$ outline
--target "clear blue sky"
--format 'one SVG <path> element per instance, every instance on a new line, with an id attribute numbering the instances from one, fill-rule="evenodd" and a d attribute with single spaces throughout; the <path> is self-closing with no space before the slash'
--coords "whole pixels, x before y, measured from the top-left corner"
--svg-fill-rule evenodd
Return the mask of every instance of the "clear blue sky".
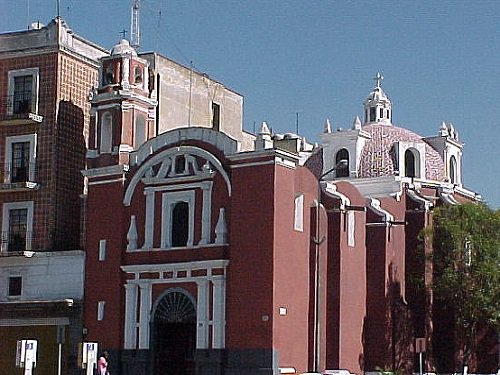
<path id="1" fill-rule="evenodd" d="M 250 132 L 264 120 L 277 132 L 295 131 L 295 112 L 299 112 L 300 133 L 312 141 L 317 140 L 325 119 L 329 118 L 335 128 L 351 126 L 354 116 L 362 114 L 362 103 L 374 84 L 372 78 L 379 70 L 384 76 L 383 87 L 392 101 L 394 123 L 424 136 L 435 135 L 441 121 L 452 122 L 465 145 L 463 170 L 465 186 L 480 193 L 492 207 L 500 207 L 500 0 L 441 1 L 280 0 L 141 0 L 141 51 L 155 50 L 183 64 L 193 63 L 196 69 L 208 74 L 244 96 L 244 128 Z M 131 0 L 60 0 L 60 13 L 76 33 L 110 49 L 120 38 L 120 30 L 129 29 Z M 0 32 L 24 29 L 29 22 L 39 20 L 46 25 L 56 13 L 56 0 L 0 0 Z"/>

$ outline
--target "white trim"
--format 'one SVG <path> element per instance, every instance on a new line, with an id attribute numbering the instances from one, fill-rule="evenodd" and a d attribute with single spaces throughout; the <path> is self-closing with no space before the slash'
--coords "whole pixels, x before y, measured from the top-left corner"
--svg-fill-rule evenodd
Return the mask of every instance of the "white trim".
<path id="1" fill-rule="evenodd" d="M 277 162 L 274 160 L 269 160 L 271 161 L 255 162 L 244 163 L 232 165 L 230 167 L 231 169 L 235 169 L 245 167 L 250 167 L 268 165 L 273 165 Z"/>
<path id="2" fill-rule="evenodd" d="M 225 278 L 220 278 L 212 280 L 213 285 L 212 318 L 212 348 L 216 349 L 225 348 L 225 308 L 226 304 L 225 295 Z"/>
<path id="3" fill-rule="evenodd" d="M 29 156 L 28 177 L 29 181 L 35 181 L 35 170 L 37 142 L 37 134 L 36 133 L 32 134 L 13 136 L 9 136 L 5 138 L 5 158 L 4 156 L 5 163 L 4 170 L 10 170 L 10 173 L 4 173 L 4 183 L 11 183 L 12 169 L 13 168 L 12 161 L 12 146 L 14 143 L 29 142 L 30 144 Z"/>
<path id="4" fill-rule="evenodd" d="M 158 153 L 141 165 L 132 178 L 131 178 L 123 199 L 123 204 L 126 206 L 130 206 L 131 200 L 134 192 L 137 185 L 155 165 L 162 163 L 176 154 L 191 155 L 197 156 L 204 159 L 212 165 L 218 173 L 220 173 L 226 184 L 228 195 L 231 196 L 231 183 L 228 174 L 224 169 L 221 162 L 213 155 L 205 150 L 198 147 L 190 146 L 181 146 L 168 149 Z M 168 179 L 162 179 L 162 182 L 168 181 Z M 186 178 L 193 177 L 191 176 L 186 176 Z M 144 144 L 147 145 L 149 141 Z M 141 146 L 142 149 L 145 146 Z"/>
<path id="5" fill-rule="evenodd" d="M 138 349 L 149 349 L 150 337 L 150 332 L 149 328 L 150 324 L 150 315 L 152 300 L 152 283 L 144 282 L 139 283 L 140 299 L 139 324 L 139 332 Z"/>
<path id="6" fill-rule="evenodd" d="M 8 96 L 14 98 L 14 78 L 22 76 L 32 76 L 32 107 L 30 112 L 33 113 L 38 114 L 39 84 L 39 67 L 34 67 L 32 68 L 28 68 L 16 70 L 12 70 L 8 72 Z M 12 108 L 8 108 L 8 114 L 11 115 L 13 114 L 14 105 L 12 105 Z"/>
<path id="7" fill-rule="evenodd" d="M 26 232 L 27 233 L 26 240 L 26 246 L 25 250 L 31 250 L 31 243 L 32 239 L 30 235 L 33 231 L 33 221 L 34 201 L 24 201 L 22 202 L 15 202 L 3 203 L 2 224 L 2 232 L 7 234 L 8 237 L 10 216 L 9 214 L 10 210 L 17 209 L 27 209 Z M 1 252 L 8 252 L 8 241 L 1 244 Z"/>
<path id="8" fill-rule="evenodd" d="M 206 261 L 198 261 L 178 263 L 149 264 L 127 265 L 120 267 L 123 272 L 128 273 L 134 273 L 136 282 L 138 279 L 139 273 L 159 273 L 181 271 L 204 270 L 204 269 L 208 270 L 210 278 L 216 278 L 222 275 L 216 275 L 212 276 L 211 271 L 213 269 L 225 268 L 229 265 L 229 260 L 210 260 Z M 160 277 L 161 282 L 174 280 L 175 278 L 167 279 Z M 183 277 L 179 280 L 182 282 L 188 279 Z M 195 279 L 201 279 L 201 277 L 196 277 Z M 130 280 L 127 282 L 131 282 L 135 280 Z"/>
<path id="9" fill-rule="evenodd" d="M 125 288 L 125 310 L 124 333 L 124 349 L 136 349 L 136 336 L 137 328 L 136 330 L 137 320 L 137 297 L 138 285 L 127 282 L 124 286 Z"/>
<path id="10" fill-rule="evenodd" d="M 115 179 L 106 180 L 96 181 L 91 181 L 88 183 L 89 187 L 91 185 L 99 185 L 113 183 L 119 182 L 123 182 L 124 180 L 124 178 L 117 178 Z"/>
<path id="11" fill-rule="evenodd" d="M 210 287 L 209 280 L 204 279 L 196 281 L 197 287 L 197 322 L 196 345 L 196 349 L 208 349 L 209 327 L 209 298 L 208 300 L 210 294 L 209 285 Z"/>

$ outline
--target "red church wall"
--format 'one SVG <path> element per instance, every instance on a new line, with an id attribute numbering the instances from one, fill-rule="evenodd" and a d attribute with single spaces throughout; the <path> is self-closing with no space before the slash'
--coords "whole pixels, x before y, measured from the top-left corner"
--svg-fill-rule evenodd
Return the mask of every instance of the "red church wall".
<path id="1" fill-rule="evenodd" d="M 122 263 L 122 249 L 126 246 L 123 242 L 126 237 L 126 231 L 128 218 L 123 216 L 122 205 L 122 186 L 119 182 L 112 184 L 90 185 L 87 201 L 88 208 L 87 213 L 86 271 L 85 286 L 85 309 L 84 316 L 85 326 L 88 330 L 86 341 L 98 341 L 102 348 L 119 349 L 123 334 L 123 308 L 123 277 L 120 267 Z M 97 321 L 97 307 L 98 301 L 106 301 L 103 321 Z M 106 257 L 104 261 L 99 261 L 99 240 L 106 240 Z"/>
<path id="2" fill-rule="evenodd" d="M 276 166 L 276 193 L 274 197 L 275 210 L 274 221 L 274 282 L 273 325 L 273 347 L 279 351 L 279 367 L 295 367 L 299 372 L 308 370 L 309 322 L 309 262 L 311 249 L 309 229 L 310 225 L 309 208 L 313 205 L 316 198 L 317 183 L 315 178 L 310 171 L 300 167 L 294 170 L 281 166 Z M 303 231 L 294 230 L 295 206 L 295 198 L 302 194 L 304 198 Z"/>
<path id="3" fill-rule="evenodd" d="M 232 187 L 231 212 L 227 217 L 231 230 L 229 234 L 230 252 L 230 262 L 228 266 L 226 308 L 226 347 L 230 349 L 272 349 L 273 301 L 273 273 L 274 209 L 273 202 L 274 198 L 275 168 L 273 164 L 257 166 L 244 166 L 232 169 L 231 178 Z M 274 161 L 274 156 L 269 159 Z"/>

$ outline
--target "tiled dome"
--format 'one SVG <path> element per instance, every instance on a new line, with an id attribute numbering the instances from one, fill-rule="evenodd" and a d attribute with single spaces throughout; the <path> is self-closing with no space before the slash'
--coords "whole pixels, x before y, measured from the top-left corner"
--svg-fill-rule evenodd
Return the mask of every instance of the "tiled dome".
<path id="1" fill-rule="evenodd" d="M 405 129 L 391 125 L 375 124 L 369 124 L 362 127 L 363 130 L 371 135 L 371 139 L 367 140 L 363 148 L 361 155 L 358 173 L 358 177 L 373 177 L 394 175 L 395 171 L 394 159 L 391 150 L 395 142 L 415 142 L 425 144 L 425 178 L 437 181 L 444 181 L 444 173 L 445 169 L 444 164 L 438 152 L 431 147 L 417 134 Z"/>

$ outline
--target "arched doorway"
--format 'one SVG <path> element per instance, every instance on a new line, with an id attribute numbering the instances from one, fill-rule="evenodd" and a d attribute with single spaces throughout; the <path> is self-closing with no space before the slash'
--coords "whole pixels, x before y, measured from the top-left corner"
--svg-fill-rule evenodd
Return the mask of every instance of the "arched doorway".
<path id="1" fill-rule="evenodd" d="M 152 322 L 152 334 L 153 362 L 154 374 L 177 375 L 189 375 L 194 374 L 194 364 L 193 359 L 196 343 L 196 310 L 194 301 L 190 295 L 182 289 L 171 289 L 159 299 L 154 310 Z"/>

